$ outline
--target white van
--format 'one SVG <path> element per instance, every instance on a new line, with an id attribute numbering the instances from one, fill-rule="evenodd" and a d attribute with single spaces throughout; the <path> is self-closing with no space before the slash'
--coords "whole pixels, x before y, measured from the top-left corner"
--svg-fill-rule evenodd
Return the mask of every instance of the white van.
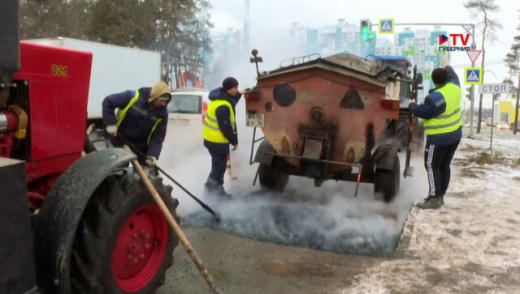
<path id="1" fill-rule="evenodd" d="M 209 91 L 205 89 L 186 88 L 172 89 L 172 99 L 168 104 L 167 108 L 169 113 L 166 140 L 166 144 L 172 148 L 196 148 L 203 145 L 202 132 L 202 127 L 203 121 L 209 101 Z"/>

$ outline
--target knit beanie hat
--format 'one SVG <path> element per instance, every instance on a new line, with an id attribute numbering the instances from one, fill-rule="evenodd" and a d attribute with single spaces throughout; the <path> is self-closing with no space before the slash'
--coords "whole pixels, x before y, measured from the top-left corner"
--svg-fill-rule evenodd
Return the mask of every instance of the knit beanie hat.
<path id="1" fill-rule="evenodd" d="M 235 87 L 238 86 L 239 83 L 238 82 L 235 78 L 231 77 L 228 77 L 223 81 L 222 86 L 224 91 L 226 91 Z"/>

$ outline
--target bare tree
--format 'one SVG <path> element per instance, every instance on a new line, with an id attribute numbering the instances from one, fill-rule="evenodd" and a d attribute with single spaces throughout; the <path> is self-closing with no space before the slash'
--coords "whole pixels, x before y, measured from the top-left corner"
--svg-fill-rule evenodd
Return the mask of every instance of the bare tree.
<path id="1" fill-rule="evenodd" d="M 520 90 L 520 35 L 514 37 L 514 41 L 511 47 L 510 52 L 506 54 L 506 58 L 504 60 L 508 69 L 509 73 L 508 82 L 511 86 L 511 93 L 516 93 L 515 121 L 513 127 L 513 134 L 516 135 L 518 127 L 519 101 L 520 92 L 516 92 Z M 512 79 L 518 74 L 518 83 L 517 88 L 515 88 Z M 520 32 L 520 24 L 517 28 Z"/>
<path id="2" fill-rule="evenodd" d="M 482 75 L 484 75 L 485 51 L 485 42 L 488 41 L 492 43 L 497 40 L 496 31 L 502 29 L 502 25 L 496 20 L 490 18 L 490 14 L 498 12 L 500 10 L 499 5 L 495 3 L 495 0 L 468 0 L 464 5 L 465 8 L 469 9 L 471 18 L 477 20 L 477 28 L 480 32 L 482 36 L 481 44 L 482 56 L 481 66 L 482 70 Z M 482 115 L 482 102 L 483 94 L 481 93 L 479 97 L 478 119 L 477 126 L 477 133 L 480 133 L 480 123 Z M 482 78 L 482 84 L 484 81 L 484 76 Z"/>

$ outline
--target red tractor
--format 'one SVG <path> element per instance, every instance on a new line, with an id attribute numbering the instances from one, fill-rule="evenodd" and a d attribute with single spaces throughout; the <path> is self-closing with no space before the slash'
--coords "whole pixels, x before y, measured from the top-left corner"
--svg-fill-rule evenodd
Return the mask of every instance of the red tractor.
<path id="1" fill-rule="evenodd" d="M 165 219 L 132 168 L 125 168 L 135 155 L 123 149 L 115 148 L 96 151 L 83 146 L 90 146 L 86 133 L 87 104 L 92 58 L 92 53 L 20 42 L 18 38 L 18 0 L 2 0 L 0 4 L 0 219 L 0 236 L 0 293 L 24 293 L 35 288 L 44 293 L 152 293 L 164 282 L 166 271 L 173 263 L 173 250 L 179 240 L 168 227 Z M 174 216 L 178 201 L 171 197 L 172 188 L 163 184 L 161 178 L 150 174 L 149 178 Z"/>

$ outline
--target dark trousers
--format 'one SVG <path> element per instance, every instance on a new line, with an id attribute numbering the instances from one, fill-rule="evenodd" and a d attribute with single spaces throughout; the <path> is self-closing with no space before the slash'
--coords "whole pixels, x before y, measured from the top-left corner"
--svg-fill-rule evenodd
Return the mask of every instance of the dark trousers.
<path id="1" fill-rule="evenodd" d="M 459 140 L 458 142 L 448 145 L 436 145 L 427 143 L 425 150 L 424 161 L 428 177 L 429 189 L 428 196 L 435 197 L 440 196 L 445 194 L 449 184 L 451 174 L 450 165 L 456 150 L 460 142 Z"/>
<path id="2" fill-rule="evenodd" d="M 204 139 L 204 145 L 208 150 L 212 158 L 212 166 L 211 171 L 208 177 L 219 183 L 217 184 L 223 185 L 227 162 L 227 157 L 229 154 L 229 144 L 215 143 L 210 142 Z"/>

